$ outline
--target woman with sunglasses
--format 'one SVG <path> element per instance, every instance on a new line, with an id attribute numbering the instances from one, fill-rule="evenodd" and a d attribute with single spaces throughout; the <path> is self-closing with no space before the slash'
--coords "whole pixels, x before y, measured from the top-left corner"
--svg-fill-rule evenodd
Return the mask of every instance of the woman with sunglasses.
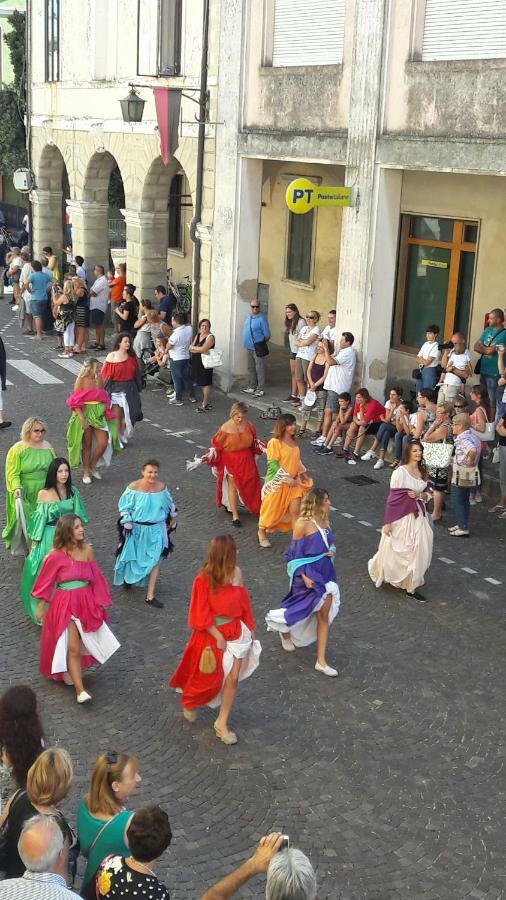
<path id="1" fill-rule="evenodd" d="M 16 500 L 21 498 L 25 522 L 25 526 L 36 507 L 38 494 L 44 487 L 48 466 L 56 455 L 54 449 L 46 439 L 46 427 L 43 421 L 37 417 L 29 417 L 23 424 L 20 435 L 20 440 L 11 447 L 7 454 L 5 468 L 6 496 L 6 525 L 2 534 L 6 547 L 10 549 L 16 534 L 16 547 L 12 548 L 12 552 L 21 553 L 21 544 L 17 537 L 21 532 L 21 525 L 18 521 L 16 510 Z"/>
<path id="2" fill-rule="evenodd" d="M 320 315 L 318 311 L 314 310 L 310 310 L 305 317 L 306 325 L 302 327 L 295 341 L 296 348 L 295 371 L 298 393 L 298 397 L 292 402 L 294 406 L 298 406 L 303 401 L 306 394 L 308 384 L 307 373 L 310 362 L 317 353 L 317 344 L 321 333 L 318 323 L 320 319 Z"/>
<path id="3" fill-rule="evenodd" d="M 427 491 L 428 483 L 425 468 L 422 461 L 423 447 L 418 439 L 408 438 L 404 446 L 401 464 L 391 475 L 389 494 L 386 505 L 383 529 L 377 554 L 368 562 L 369 574 L 377 589 L 385 582 L 406 592 L 408 596 L 423 602 L 427 600 L 418 590 L 431 563 L 433 546 L 433 532 L 428 520 L 425 507 L 432 495 Z"/>
<path id="4" fill-rule="evenodd" d="M 82 704 L 93 699 L 83 686 L 83 670 L 97 662 L 104 664 L 120 646 L 108 626 L 106 608 L 112 605 L 107 583 L 95 560 L 91 546 L 85 542 L 85 534 L 81 518 L 71 513 L 59 519 L 55 531 L 53 549 L 45 559 L 32 590 L 32 596 L 39 601 L 35 614 L 36 620 L 43 622 L 40 644 L 40 671 L 45 677 L 74 685 L 77 703 Z"/>
<path id="5" fill-rule="evenodd" d="M 89 791 L 79 804 L 77 815 L 77 830 L 82 853 L 87 860 L 81 893 L 83 897 L 89 896 L 95 898 L 95 874 L 102 860 L 110 854 L 130 856 L 130 849 L 126 842 L 126 832 L 134 814 L 125 808 L 125 804 L 142 781 L 138 771 L 138 758 L 121 752 L 111 751 L 99 756 L 93 766 Z"/>

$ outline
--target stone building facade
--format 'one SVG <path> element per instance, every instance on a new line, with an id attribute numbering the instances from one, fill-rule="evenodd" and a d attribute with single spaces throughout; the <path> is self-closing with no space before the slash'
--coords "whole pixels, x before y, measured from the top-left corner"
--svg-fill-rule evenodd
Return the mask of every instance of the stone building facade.
<path id="1" fill-rule="evenodd" d="M 150 0 L 145 4 L 134 0 L 92 0 L 85 4 L 72 0 L 31 0 L 31 120 L 32 166 L 37 184 L 32 193 L 34 251 L 38 252 L 45 243 L 57 248 L 62 244 L 66 216 L 70 217 L 74 252 L 82 255 L 89 270 L 96 263 L 107 264 L 111 241 L 108 193 L 111 173 L 119 171 L 124 189 L 125 205 L 118 214 L 125 223 L 126 245 L 115 254 L 126 259 L 128 280 L 136 284 L 139 296 L 151 296 L 154 286 L 166 283 L 167 268 L 172 267 L 174 281 L 192 274 L 193 247 L 188 226 L 193 216 L 197 175 L 197 117 L 201 61 L 203 14 L 203 0 Z M 162 161 L 153 88 L 183 88 L 179 128 L 179 144 L 167 166 Z M 214 128 L 206 128 L 201 233 L 206 237 L 212 224 L 214 179 Z M 210 119 L 216 102 L 216 36 L 219 25 L 219 1 L 210 0 L 208 79 Z M 132 81 L 146 105 L 141 123 L 124 123 L 119 102 L 127 94 Z M 209 301 L 210 244 L 205 240 L 202 244 L 201 308 L 206 309 Z"/>
<path id="2" fill-rule="evenodd" d="M 303 313 L 314 307 L 323 315 L 336 306 L 339 328 L 354 332 L 361 366 L 357 377 L 379 398 L 387 380 L 410 379 L 414 353 L 424 339 L 425 325 L 436 321 L 446 339 L 457 329 L 464 331 L 472 345 L 482 328 L 486 310 L 504 305 L 505 265 L 503 226 L 506 216 L 506 87 L 506 0 L 328 0 L 252 0 L 228 5 L 226 44 L 242 48 L 241 57 L 220 52 L 218 106 L 217 148 L 211 303 L 227 304 L 230 384 L 245 371 L 240 329 L 251 297 L 258 293 L 269 314 L 274 341 L 282 345 L 285 303 L 294 301 Z M 287 209 L 284 196 L 289 181 L 303 175 L 317 184 L 352 186 L 356 202 L 350 209 L 316 209 L 304 225 Z"/>

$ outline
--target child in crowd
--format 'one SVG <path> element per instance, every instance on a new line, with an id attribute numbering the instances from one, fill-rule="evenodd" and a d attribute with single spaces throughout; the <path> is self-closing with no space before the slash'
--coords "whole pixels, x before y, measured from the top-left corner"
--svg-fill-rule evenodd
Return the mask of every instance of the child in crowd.
<path id="1" fill-rule="evenodd" d="M 344 392 L 338 395 L 338 412 L 330 428 L 324 444 L 315 446 L 315 451 L 323 455 L 332 454 L 334 445 L 340 446 L 343 442 L 347 431 L 353 419 L 353 407 L 351 403 L 351 396 L 348 392 Z"/>
<path id="2" fill-rule="evenodd" d="M 147 369 L 146 373 L 148 378 L 151 378 L 167 389 L 167 396 L 172 395 L 173 391 L 171 374 L 168 365 L 169 361 L 168 348 L 168 338 L 162 335 L 155 339 L 155 353 L 146 362 Z M 158 370 L 154 367 L 158 365 Z"/>
<path id="3" fill-rule="evenodd" d="M 417 420 L 417 413 L 413 411 L 413 402 L 404 400 L 400 404 L 398 414 L 396 418 L 396 432 L 394 440 L 395 442 L 395 461 L 389 465 L 390 469 L 396 469 L 400 464 L 402 456 L 403 442 L 406 437 L 411 435 L 414 428 L 416 428 Z"/>
<path id="4" fill-rule="evenodd" d="M 306 378 L 308 390 L 316 394 L 316 399 L 313 405 L 308 405 L 303 401 L 300 406 L 302 422 L 298 432 L 299 437 L 305 435 L 306 431 L 307 423 L 313 411 L 315 411 L 319 422 L 317 434 L 321 434 L 326 394 L 323 385 L 329 368 L 329 364 L 326 359 L 325 346 L 323 341 L 318 341 L 316 354 L 310 361 L 307 371 Z"/>

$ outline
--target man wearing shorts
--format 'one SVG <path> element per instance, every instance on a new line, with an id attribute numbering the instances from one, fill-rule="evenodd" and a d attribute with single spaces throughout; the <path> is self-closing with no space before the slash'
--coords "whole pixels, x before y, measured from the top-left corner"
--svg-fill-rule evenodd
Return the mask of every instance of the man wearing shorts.
<path id="1" fill-rule="evenodd" d="M 32 272 L 28 275 L 27 282 L 31 295 L 31 312 L 36 333 L 33 337 L 41 341 L 43 327 L 44 317 L 48 307 L 48 297 L 47 290 L 49 285 L 52 281 L 52 275 L 42 271 L 42 265 L 40 261 L 34 260 L 32 264 Z"/>
<path id="2" fill-rule="evenodd" d="M 311 443 L 317 446 L 324 444 L 333 419 L 337 413 L 339 405 L 338 401 L 339 395 L 346 392 L 350 394 L 356 365 L 356 352 L 352 346 L 354 342 L 354 335 L 349 332 L 343 332 L 339 341 L 337 351 L 332 355 L 329 341 L 325 341 L 326 353 L 326 358 L 330 365 L 324 384 L 324 388 L 327 392 L 322 431 L 321 436 Z"/>
<path id="3" fill-rule="evenodd" d="M 106 276 L 104 267 L 100 265 L 96 265 L 94 269 L 95 280 L 90 291 L 90 325 L 95 328 L 96 342 L 90 345 L 90 349 L 99 350 L 105 350 L 105 316 L 109 300 L 109 283 Z"/>

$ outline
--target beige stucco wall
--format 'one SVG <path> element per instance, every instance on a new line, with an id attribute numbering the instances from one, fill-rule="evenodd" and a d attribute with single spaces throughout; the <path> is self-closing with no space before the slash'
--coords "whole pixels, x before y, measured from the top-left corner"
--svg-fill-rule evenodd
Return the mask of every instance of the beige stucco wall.
<path id="1" fill-rule="evenodd" d="M 264 180 L 262 196 L 259 271 L 259 282 L 269 284 L 269 319 L 273 340 L 277 343 L 282 343 L 284 339 L 285 304 L 294 302 L 303 314 L 310 309 L 318 309 L 326 325 L 326 314 L 329 309 L 335 308 L 337 287 L 342 209 L 317 209 L 313 283 L 314 287 L 310 288 L 284 280 L 288 215 L 285 199 L 286 189 L 291 179 L 286 175 L 319 177 L 324 185 L 338 185 L 343 183 L 343 169 L 336 167 L 274 162 L 264 162 Z"/>
<path id="2" fill-rule="evenodd" d="M 478 220 L 480 224 L 475 273 L 475 280 L 468 342 L 472 346 L 482 330 L 485 313 L 495 307 L 506 308 L 506 256 L 504 252 L 504 223 L 506 219 L 506 179 L 499 177 L 449 174 L 422 172 L 405 172 L 403 176 L 401 203 L 401 212 Z M 389 370 L 391 374 L 398 374 L 408 378 L 413 365 L 411 355 L 391 350 Z"/>

